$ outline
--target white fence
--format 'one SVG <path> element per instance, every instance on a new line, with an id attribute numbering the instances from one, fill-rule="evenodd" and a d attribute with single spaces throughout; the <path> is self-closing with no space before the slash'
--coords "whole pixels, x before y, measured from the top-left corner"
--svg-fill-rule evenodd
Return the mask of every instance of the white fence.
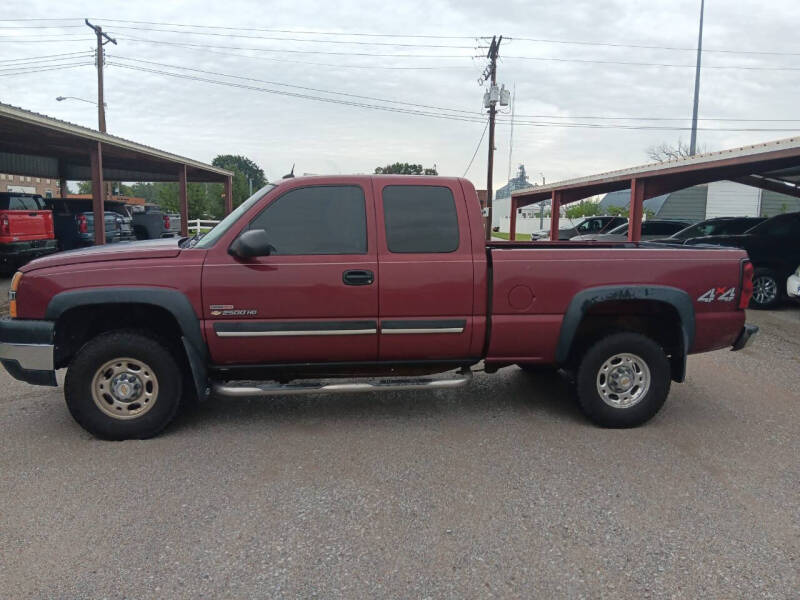
<path id="1" fill-rule="evenodd" d="M 189 232 L 200 233 L 211 228 L 221 221 L 216 220 L 212 220 L 190 219 L 188 224 Z"/>

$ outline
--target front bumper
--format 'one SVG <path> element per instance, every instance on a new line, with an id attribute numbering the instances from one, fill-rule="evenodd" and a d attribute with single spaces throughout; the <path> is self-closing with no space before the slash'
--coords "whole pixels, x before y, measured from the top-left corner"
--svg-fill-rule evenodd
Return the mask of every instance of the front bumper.
<path id="1" fill-rule="evenodd" d="M 756 325 L 745 324 L 732 347 L 732 351 L 737 351 L 746 347 L 759 330 L 759 329 Z"/>
<path id="2" fill-rule="evenodd" d="M 54 322 L 44 321 L 5 318 L 0 320 L 0 362 L 12 377 L 21 381 L 38 385 L 57 386 L 54 368 L 54 346 L 53 342 L 54 328 Z"/>
<path id="3" fill-rule="evenodd" d="M 787 280 L 787 294 L 791 297 L 796 298 L 800 298 L 800 274 L 792 274 Z"/>

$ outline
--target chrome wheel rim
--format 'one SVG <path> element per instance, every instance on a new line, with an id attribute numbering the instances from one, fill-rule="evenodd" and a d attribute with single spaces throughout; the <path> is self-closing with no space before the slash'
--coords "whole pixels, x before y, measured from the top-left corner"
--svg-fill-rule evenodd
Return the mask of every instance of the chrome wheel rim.
<path id="1" fill-rule="evenodd" d="M 648 392 L 651 384 L 651 374 L 646 362 L 638 356 L 630 353 L 620 353 L 612 356 L 603 363 L 598 372 L 596 380 L 597 392 L 606 404 L 615 408 L 629 408 L 640 402 Z"/>
<path id="2" fill-rule="evenodd" d="M 766 276 L 759 276 L 753 280 L 753 297 L 758 304 L 767 304 L 775 300 L 777 293 L 777 282 L 772 277 Z"/>
<path id="3" fill-rule="evenodd" d="M 126 420 L 140 417 L 152 409 L 157 400 L 158 394 L 158 381 L 152 369 L 145 362 L 131 358 L 118 358 L 109 361 L 102 365 L 96 372 L 92 380 L 92 397 L 97 407 L 105 414 L 115 419 Z"/>

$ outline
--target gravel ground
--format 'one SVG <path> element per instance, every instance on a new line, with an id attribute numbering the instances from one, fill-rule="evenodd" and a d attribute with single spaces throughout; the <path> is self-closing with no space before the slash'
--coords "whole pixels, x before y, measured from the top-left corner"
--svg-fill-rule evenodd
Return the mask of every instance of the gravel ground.
<path id="1" fill-rule="evenodd" d="M 675 386 L 663 411 L 649 425 L 633 430 L 602 430 L 587 423 L 570 399 L 567 383 L 557 377 L 530 376 L 513 367 L 493 376 L 479 375 L 466 391 L 295 398 L 283 401 L 219 400 L 184 415 L 157 440 L 114 443 L 95 441 L 70 419 L 59 391 L 23 385 L 0 372 L 0 594 L 4 598 L 374 598 L 378 597 L 451 598 L 797 598 L 800 587 L 800 412 L 797 375 L 800 364 L 800 309 L 748 314 L 763 329 L 753 346 L 737 354 L 724 351 L 690 358 L 688 382 Z"/>

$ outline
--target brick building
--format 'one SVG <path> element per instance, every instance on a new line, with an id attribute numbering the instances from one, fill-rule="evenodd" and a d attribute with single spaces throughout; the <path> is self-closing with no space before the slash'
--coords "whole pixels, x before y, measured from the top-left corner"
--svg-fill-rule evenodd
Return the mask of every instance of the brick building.
<path id="1" fill-rule="evenodd" d="M 32 193 L 39 194 L 44 197 L 60 197 L 61 193 L 58 180 L 48 178 L 18 175 L 13 175 L 0 173 L 0 192 L 11 191 L 9 192 Z"/>

